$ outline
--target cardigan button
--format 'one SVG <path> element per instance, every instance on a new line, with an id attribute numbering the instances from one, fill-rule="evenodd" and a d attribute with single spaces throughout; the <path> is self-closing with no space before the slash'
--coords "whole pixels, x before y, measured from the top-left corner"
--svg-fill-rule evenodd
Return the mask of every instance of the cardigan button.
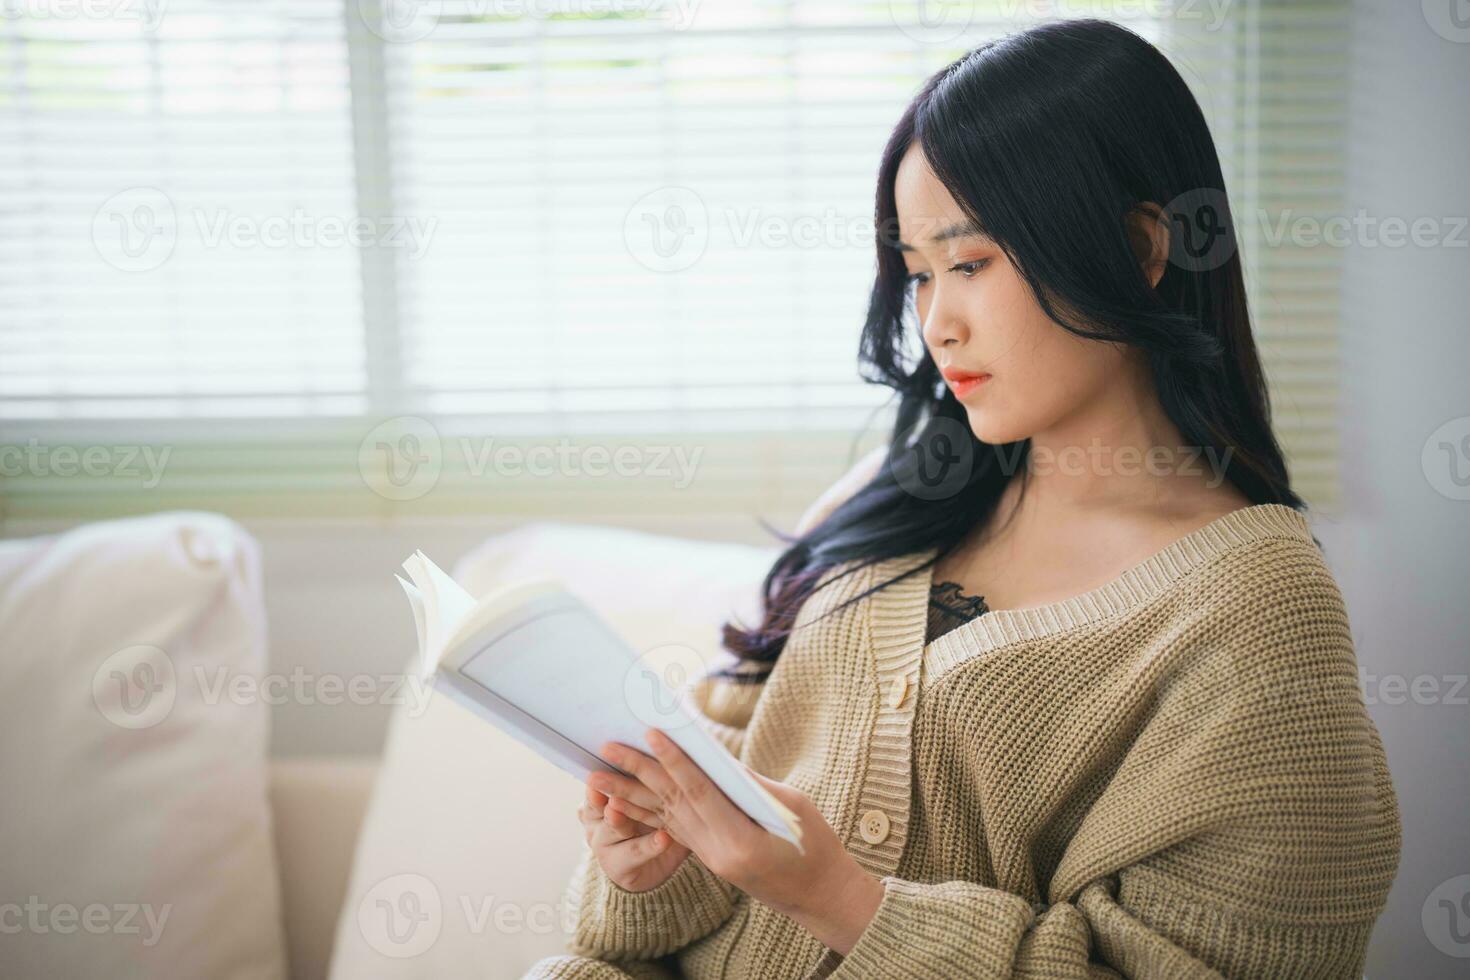
<path id="1" fill-rule="evenodd" d="M 904 702 L 908 689 L 908 679 L 906 674 L 900 674 L 895 677 L 891 685 L 888 703 L 891 708 L 899 708 Z"/>
<path id="2" fill-rule="evenodd" d="M 859 826 L 860 834 L 867 843 L 875 845 L 883 842 L 889 834 L 890 822 L 886 814 L 880 810 L 874 809 L 867 811 L 862 815 Z"/>

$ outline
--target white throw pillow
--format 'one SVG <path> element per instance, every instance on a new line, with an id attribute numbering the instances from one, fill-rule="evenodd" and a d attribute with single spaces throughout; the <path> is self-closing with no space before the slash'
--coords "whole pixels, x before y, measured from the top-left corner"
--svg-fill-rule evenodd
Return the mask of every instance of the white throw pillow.
<path id="1" fill-rule="evenodd" d="M 268 706 L 257 699 L 211 698 L 214 683 L 232 677 L 258 678 L 266 658 L 257 546 L 240 528 L 215 514 L 175 513 L 87 525 L 59 535 L 0 543 L 0 770 L 5 777 L 0 836 L 0 976 L 174 980 L 271 980 L 285 976 L 284 941 L 266 790 Z"/>
<path id="2" fill-rule="evenodd" d="M 446 697 L 435 694 L 419 705 L 411 699 L 396 709 L 378 784 L 359 839 L 354 869 L 338 928 L 331 974 L 332 980 L 403 980 L 468 975 L 487 979 L 520 977 L 535 960 L 563 951 L 571 931 L 561 899 L 583 842 L 576 812 L 584 786 Z M 454 576 L 474 594 L 531 576 L 555 575 L 587 600 L 637 650 L 673 646 L 691 649 L 707 664 L 722 658 L 718 626 L 732 615 L 750 626 L 759 610 L 759 585 L 778 553 L 777 549 L 699 542 L 605 527 L 539 523 L 493 538 L 456 565 Z M 385 568 L 384 601 L 399 601 L 390 572 Z M 404 637 L 413 635 L 406 605 Z"/>

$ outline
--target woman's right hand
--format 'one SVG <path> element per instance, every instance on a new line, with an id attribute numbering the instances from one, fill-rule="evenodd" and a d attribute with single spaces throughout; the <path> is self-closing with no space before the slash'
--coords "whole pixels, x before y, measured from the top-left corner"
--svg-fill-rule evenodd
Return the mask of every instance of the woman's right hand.
<path id="1" fill-rule="evenodd" d="M 578 811 L 584 830 L 584 836 L 603 871 L 612 882 L 627 891 L 640 892 L 653 889 L 673 875 L 690 851 L 672 838 L 664 829 L 636 820 L 619 808 L 626 805 L 619 798 L 611 798 L 596 789 L 589 783 L 586 788 L 586 801 Z"/>

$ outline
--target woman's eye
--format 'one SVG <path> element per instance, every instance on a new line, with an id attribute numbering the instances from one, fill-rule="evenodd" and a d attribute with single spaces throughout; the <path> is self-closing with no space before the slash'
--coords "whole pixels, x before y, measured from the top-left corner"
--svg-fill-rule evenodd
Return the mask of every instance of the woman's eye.
<path id="1" fill-rule="evenodd" d="M 958 272 L 966 278 L 969 278 L 988 265 L 990 260 L 987 258 L 959 264 L 951 267 L 949 271 L 954 272 Z"/>
<path id="2" fill-rule="evenodd" d="M 908 287 L 913 288 L 926 282 L 929 274 L 923 272 L 909 274 L 906 278 L 905 282 Z"/>

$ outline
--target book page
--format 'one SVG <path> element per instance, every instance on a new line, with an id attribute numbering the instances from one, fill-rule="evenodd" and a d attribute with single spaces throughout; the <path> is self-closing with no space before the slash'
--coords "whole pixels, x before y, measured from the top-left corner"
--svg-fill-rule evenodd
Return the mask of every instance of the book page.
<path id="1" fill-rule="evenodd" d="M 474 653 L 452 655 L 448 660 L 459 664 L 458 673 L 520 709 L 558 735 L 596 757 L 605 741 L 621 742 L 652 755 L 644 733 L 654 727 L 666 732 L 740 809 L 765 828 L 800 847 L 800 830 L 796 817 L 761 786 L 709 731 L 699 725 L 685 692 L 671 690 L 649 664 L 640 661 L 632 649 L 581 601 L 563 592 L 560 605 L 506 626 L 504 621 L 489 624 L 466 640 L 466 650 Z M 556 606 L 557 597 L 546 597 L 545 607 Z"/>
<path id="2" fill-rule="evenodd" d="M 433 664 L 428 661 L 428 638 L 426 614 L 422 593 L 415 585 L 399 576 L 395 575 L 395 579 L 399 582 L 408 597 L 414 618 L 417 639 L 418 657 L 421 673 L 425 675 L 431 671 Z"/>
<path id="3" fill-rule="evenodd" d="M 428 676 L 442 657 L 445 645 L 457 626 L 470 615 L 476 604 L 473 597 L 419 550 L 402 563 L 413 582 L 414 592 L 409 593 L 410 603 L 419 598 L 414 610 L 420 630 L 420 666 L 424 676 Z"/>

